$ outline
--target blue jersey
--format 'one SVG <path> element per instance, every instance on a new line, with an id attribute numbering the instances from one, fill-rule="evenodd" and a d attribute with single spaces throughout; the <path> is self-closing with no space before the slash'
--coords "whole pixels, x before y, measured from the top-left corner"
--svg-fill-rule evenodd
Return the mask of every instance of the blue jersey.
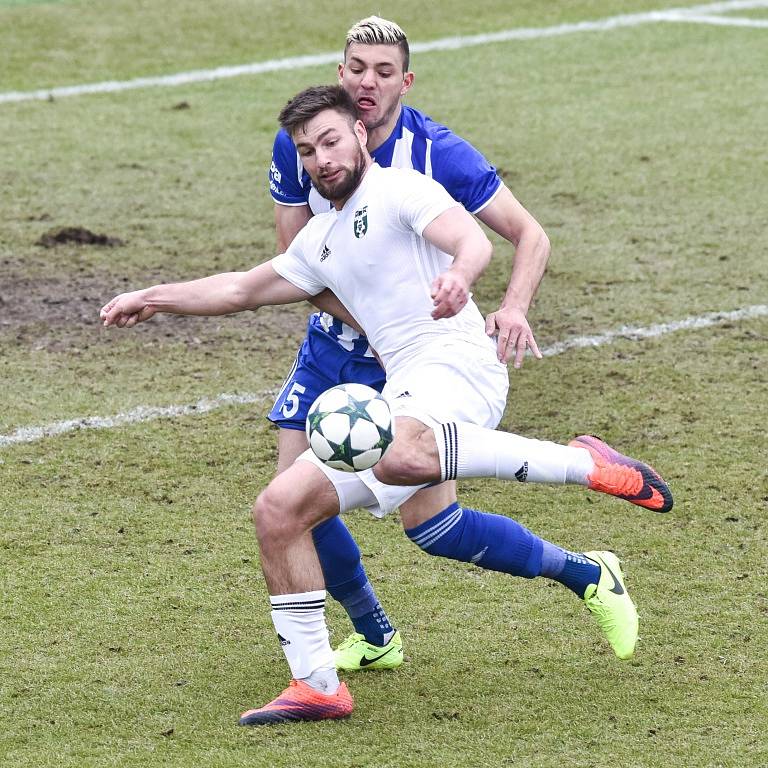
<path id="1" fill-rule="evenodd" d="M 471 213 L 477 213 L 485 207 L 501 189 L 502 183 L 495 169 L 478 150 L 450 130 L 414 108 L 403 106 L 397 123 L 387 140 L 370 154 L 379 166 L 413 169 L 435 179 L 459 202 Z M 289 135 L 282 128 L 276 135 L 269 175 L 270 192 L 276 203 L 292 206 L 309 204 L 314 214 L 329 210 L 331 204 L 315 190 Z M 352 328 L 325 313 L 316 313 L 310 325 L 336 339 L 340 346 L 349 352 L 371 356 L 366 340 Z"/>
<path id="2" fill-rule="evenodd" d="M 500 189 L 502 183 L 494 168 L 477 149 L 444 126 L 415 109 L 403 105 L 397 125 L 386 141 L 370 154 L 379 166 L 413 169 L 435 179 L 459 202 L 471 213 L 476 213 L 486 206 Z M 269 177 L 270 191 L 275 202 L 286 205 L 303 205 L 309 203 L 315 213 L 330 209 L 330 204 L 313 189 L 309 175 L 304 169 L 292 139 L 282 128 L 275 139 Z"/>

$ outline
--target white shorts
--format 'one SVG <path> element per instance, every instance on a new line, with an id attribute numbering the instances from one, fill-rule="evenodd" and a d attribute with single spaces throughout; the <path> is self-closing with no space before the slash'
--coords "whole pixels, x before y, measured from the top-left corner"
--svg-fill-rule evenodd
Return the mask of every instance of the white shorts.
<path id="1" fill-rule="evenodd" d="M 471 423 L 480 426 L 495 429 L 501 419 L 505 407 L 509 384 L 507 366 L 496 359 L 496 343 L 489 338 L 487 345 L 450 338 L 421 349 L 418 355 L 387 371 L 387 381 L 382 393 L 389 403 L 394 416 L 411 416 L 431 426 L 454 421 Z"/>
<path id="2" fill-rule="evenodd" d="M 408 500 L 418 491 L 430 483 L 413 486 L 402 486 L 386 485 L 378 480 L 371 469 L 359 472 L 346 472 L 328 467 L 309 449 L 297 458 L 297 460 L 306 460 L 317 466 L 328 478 L 336 491 L 339 501 L 340 512 L 345 512 L 353 509 L 362 508 L 370 512 L 374 517 L 382 518 Z"/>
<path id="3" fill-rule="evenodd" d="M 496 359 L 495 344 L 490 338 L 488 347 L 456 339 L 449 339 L 433 349 L 422 349 L 418 355 L 393 371 L 387 370 L 387 382 L 382 393 L 389 403 L 394 417 L 405 416 L 414 418 L 433 428 L 442 423 L 454 421 L 467 422 L 492 429 L 498 425 L 504 410 L 509 384 L 507 366 Z M 298 458 L 309 461 L 321 469 L 331 482 L 338 496 L 341 512 L 363 507 L 376 517 L 384 517 L 430 483 L 413 486 L 394 486 L 381 483 L 370 470 L 354 473 L 343 472 L 328 467 L 309 450 Z"/>

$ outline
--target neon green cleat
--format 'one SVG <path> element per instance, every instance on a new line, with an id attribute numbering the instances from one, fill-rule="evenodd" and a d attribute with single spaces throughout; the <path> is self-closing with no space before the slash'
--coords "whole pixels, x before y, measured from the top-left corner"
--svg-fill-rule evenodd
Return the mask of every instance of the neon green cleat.
<path id="1" fill-rule="evenodd" d="M 589 610 L 595 617 L 600 627 L 615 653 L 620 659 L 627 660 L 633 655 L 638 635 L 638 617 L 636 609 L 625 588 L 618 558 L 610 551 L 594 551 L 584 553 L 585 557 L 599 565 L 601 569 L 599 583 L 589 585 L 585 593 L 584 600 Z"/>
<path id="2" fill-rule="evenodd" d="M 359 633 L 353 633 L 340 644 L 334 651 L 336 669 L 349 671 L 393 669 L 399 667 L 403 662 L 403 652 L 401 634 L 397 631 L 386 645 L 379 646 L 368 643 L 363 635 Z"/>

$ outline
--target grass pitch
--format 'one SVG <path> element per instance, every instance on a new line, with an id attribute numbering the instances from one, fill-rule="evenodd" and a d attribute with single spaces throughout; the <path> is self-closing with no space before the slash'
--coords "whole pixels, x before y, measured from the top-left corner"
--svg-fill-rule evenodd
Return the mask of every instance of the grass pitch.
<path id="1" fill-rule="evenodd" d="M 666 766 L 762 766 L 768 763 L 765 724 L 766 573 L 765 358 L 768 319 L 758 318 L 561 354 L 515 371 L 503 428 L 556 440 L 591 431 L 655 464 L 674 486 L 676 509 L 663 518 L 575 488 L 515 487 L 485 480 L 463 483 L 461 498 L 478 508 L 513 516 L 546 538 L 576 549 L 612 548 L 621 556 L 641 618 L 641 641 L 631 663 L 615 661 L 585 609 L 565 590 L 543 580 L 528 582 L 425 556 L 404 538 L 396 516 L 379 523 L 357 512 L 348 516 L 380 598 L 403 633 L 407 663 L 395 673 L 367 674 L 349 680 L 358 705 L 350 721 L 248 730 L 235 727 L 238 712 L 272 698 L 288 677 L 272 628 L 247 509 L 274 470 L 275 436 L 264 420 L 268 402 L 96 431 L 85 430 L 0 448 L 0 765 L 7 766 Z M 0 435 L 65 419 L 125 413 L 140 405 L 181 405 L 224 392 L 267 393 L 281 382 L 301 338 L 308 309 L 297 306 L 214 320 L 163 317 L 131 332 L 106 332 L 98 326 L 98 307 L 121 289 L 246 267 L 273 255 L 272 211 L 265 180 L 276 114 L 287 98 L 306 85 L 333 80 L 332 65 L 194 85 L 0 105 L 0 366 L 4 395 L 0 407 Z M 767 122 L 766 29 L 658 23 L 413 55 L 417 81 L 410 101 L 472 140 L 498 166 L 510 187 L 544 225 L 553 241 L 553 258 L 531 318 L 540 346 L 625 325 L 643 326 L 766 303 L 764 212 L 768 207 L 763 129 Z M 310 15 L 301 3 L 90 3 L 1 1 L 2 92 L 163 74 L 339 49 L 343 31 L 370 9 L 335 1 Z M 428 12 L 397 0 L 379 12 L 402 23 L 412 41 L 583 21 L 663 7 L 638 2 L 441 3 Z M 35 245 L 48 229 L 75 225 L 123 240 L 119 247 Z M 502 244 L 475 294 L 484 311 L 495 309 L 508 277 L 510 251 Z M 328 617 L 337 641 L 350 630 L 342 611 L 331 604 Z M 731 15 L 765 18 L 760 8 Z"/>

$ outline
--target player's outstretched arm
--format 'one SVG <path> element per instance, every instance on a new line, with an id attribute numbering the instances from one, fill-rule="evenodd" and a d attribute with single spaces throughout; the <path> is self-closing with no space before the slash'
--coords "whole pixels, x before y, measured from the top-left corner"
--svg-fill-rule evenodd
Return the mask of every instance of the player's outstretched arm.
<path id="1" fill-rule="evenodd" d="M 497 354 L 500 361 L 506 363 L 514 353 L 514 368 L 522 366 L 526 348 L 530 348 L 535 357 L 542 358 L 527 318 L 527 312 L 543 276 L 550 253 L 550 243 L 543 229 L 531 214 L 517 201 L 508 188 L 503 187 L 492 201 L 477 214 L 479 219 L 494 231 L 512 243 L 516 249 L 509 283 L 503 300 L 499 309 L 487 316 L 486 331 L 488 335 L 497 337 Z"/>
<path id="2" fill-rule="evenodd" d="M 454 316 L 464 307 L 469 299 L 471 287 L 489 263 L 492 253 L 492 245 L 473 217 L 460 205 L 447 210 L 431 222 L 423 231 L 424 238 L 455 258 L 452 267 L 437 277 L 432 285 L 432 296 L 435 308 L 432 313 L 434 320 Z"/>
<path id="3" fill-rule="evenodd" d="M 119 295 L 102 307 L 100 316 L 104 326 L 131 327 L 150 318 L 158 311 L 175 314 L 209 316 L 230 314 L 246 310 L 253 310 L 266 305 L 291 303 L 308 299 L 309 295 L 276 273 L 269 261 L 248 271 L 224 273 L 182 283 L 157 285 L 145 289 Z"/>

